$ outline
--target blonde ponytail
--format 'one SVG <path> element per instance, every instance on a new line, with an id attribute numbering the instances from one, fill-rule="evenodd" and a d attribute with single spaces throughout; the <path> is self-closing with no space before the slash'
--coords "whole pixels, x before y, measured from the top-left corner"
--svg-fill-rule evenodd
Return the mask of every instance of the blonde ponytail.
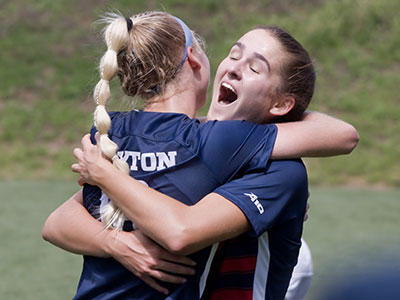
<path id="1" fill-rule="evenodd" d="M 186 59 L 187 51 L 194 37 L 194 46 L 198 46 L 198 41 L 191 31 L 183 22 L 167 13 L 154 11 L 138 14 L 126 19 L 120 15 L 114 14 L 108 14 L 100 21 L 107 24 L 104 33 L 104 38 L 107 46 L 107 50 L 100 61 L 100 79 L 94 90 L 93 98 L 97 106 L 94 115 L 94 123 L 100 134 L 100 147 L 103 154 L 112 161 L 117 168 L 129 175 L 129 167 L 127 163 L 119 159 L 116 154 L 118 147 L 107 135 L 111 125 L 111 120 L 105 108 L 110 97 L 110 87 L 109 82 L 117 75 L 120 80 L 122 89 L 126 95 L 133 97 L 140 97 L 148 103 L 152 101 L 162 101 L 165 87 L 176 79 Z M 113 202 L 109 201 L 107 205 L 100 205 L 100 215 L 107 228 L 111 226 L 121 230 L 126 218 Z"/>
<path id="2" fill-rule="evenodd" d="M 117 15 L 109 15 L 107 21 L 109 24 L 106 28 L 104 35 L 107 49 L 100 62 L 100 74 L 101 78 L 95 87 L 93 97 L 97 106 L 94 113 L 94 123 L 100 134 L 100 148 L 102 152 L 108 159 L 112 160 L 113 165 L 125 173 L 129 175 L 129 167 L 127 163 L 119 158 L 116 154 L 118 147 L 108 136 L 108 131 L 111 126 L 111 119 L 106 109 L 106 105 L 111 96 L 109 82 L 116 74 L 118 70 L 118 66 L 117 53 L 128 44 L 129 34 L 126 19 Z M 119 208 L 111 201 L 100 208 L 100 213 L 102 221 L 106 224 L 105 227 L 108 228 L 112 226 L 121 231 L 125 220 L 127 219 Z"/>

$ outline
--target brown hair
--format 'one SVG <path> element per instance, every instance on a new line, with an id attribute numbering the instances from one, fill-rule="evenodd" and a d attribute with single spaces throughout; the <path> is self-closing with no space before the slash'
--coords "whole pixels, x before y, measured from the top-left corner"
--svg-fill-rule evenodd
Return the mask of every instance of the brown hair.
<path id="1" fill-rule="evenodd" d="M 258 26 L 252 29 L 262 29 L 266 30 L 279 41 L 287 56 L 285 62 L 281 67 L 281 80 L 279 85 L 275 90 L 275 97 L 292 96 L 295 100 L 295 104 L 291 111 L 275 120 L 275 122 L 280 122 L 295 121 L 299 120 L 311 101 L 314 91 L 316 76 L 312 61 L 308 53 L 299 42 L 295 39 L 286 31 L 276 26 Z"/>

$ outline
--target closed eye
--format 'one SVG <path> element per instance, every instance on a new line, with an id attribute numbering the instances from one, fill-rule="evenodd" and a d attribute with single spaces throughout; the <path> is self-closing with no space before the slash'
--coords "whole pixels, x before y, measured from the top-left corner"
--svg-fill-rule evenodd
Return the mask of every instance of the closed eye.
<path id="1" fill-rule="evenodd" d="M 256 69 L 252 67 L 250 67 L 251 71 L 257 74 L 260 74 L 260 72 Z"/>

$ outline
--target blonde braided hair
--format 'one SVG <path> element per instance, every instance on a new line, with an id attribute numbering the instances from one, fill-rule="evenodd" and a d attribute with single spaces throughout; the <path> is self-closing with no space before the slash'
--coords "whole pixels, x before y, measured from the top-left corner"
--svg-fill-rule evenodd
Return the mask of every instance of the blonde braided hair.
<path id="1" fill-rule="evenodd" d="M 125 173 L 129 174 L 129 165 L 116 155 L 118 147 L 107 135 L 111 125 L 111 120 L 105 107 L 110 97 L 110 87 L 109 83 L 117 74 L 121 82 L 121 86 L 126 95 L 134 97 L 139 96 L 149 102 L 161 95 L 167 83 L 173 80 L 179 72 L 185 46 L 185 34 L 180 24 L 169 13 L 153 11 L 137 14 L 127 19 L 118 14 L 108 14 L 101 21 L 107 25 L 104 31 L 104 38 L 108 49 L 100 60 L 100 79 L 95 88 L 93 96 L 97 106 L 94 113 L 94 123 L 100 134 L 100 147 L 103 154 L 119 169 Z M 100 217 L 106 228 L 112 227 L 121 230 L 126 219 L 122 211 L 110 200 L 106 205 L 100 207 Z M 194 41 L 193 46 L 200 49 L 204 44 L 198 36 L 193 33 Z"/>

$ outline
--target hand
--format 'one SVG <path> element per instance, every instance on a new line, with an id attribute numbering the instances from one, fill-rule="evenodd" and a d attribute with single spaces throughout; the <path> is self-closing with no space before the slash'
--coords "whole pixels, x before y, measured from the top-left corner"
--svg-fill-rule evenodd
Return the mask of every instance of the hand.
<path id="1" fill-rule="evenodd" d="M 73 172 L 79 173 L 81 175 L 78 180 L 79 185 L 83 185 L 85 183 L 96 185 L 96 180 L 94 179 L 94 175 L 101 170 L 101 166 L 105 164 L 110 164 L 108 160 L 103 156 L 99 147 L 99 135 L 97 132 L 95 136 L 98 145 L 93 145 L 90 139 L 90 135 L 88 134 L 83 137 L 81 141 L 82 145 L 82 149 L 80 148 L 76 148 L 73 150 L 73 154 L 79 163 L 73 164 L 71 168 Z"/>
<path id="2" fill-rule="evenodd" d="M 304 222 L 307 221 L 308 217 L 308 211 L 310 207 L 310 206 L 309 202 L 307 202 L 305 215 L 304 218 Z"/>
<path id="3" fill-rule="evenodd" d="M 184 283 L 186 279 L 182 277 L 170 274 L 171 273 L 186 275 L 193 275 L 195 272 L 193 266 L 195 266 L 195 262 L 184 256 L 176 255 L 168 252 L 138 230 L 132 232 L 116 231 L 110 232 L 114 236 L 108 251 L 113 257 L 130 271 L 145 282 L 150 286 L 160 292 L 168 294 L 168 290 L 160 285 L 155 279 L 167 282 L 178 284 Z"/>

